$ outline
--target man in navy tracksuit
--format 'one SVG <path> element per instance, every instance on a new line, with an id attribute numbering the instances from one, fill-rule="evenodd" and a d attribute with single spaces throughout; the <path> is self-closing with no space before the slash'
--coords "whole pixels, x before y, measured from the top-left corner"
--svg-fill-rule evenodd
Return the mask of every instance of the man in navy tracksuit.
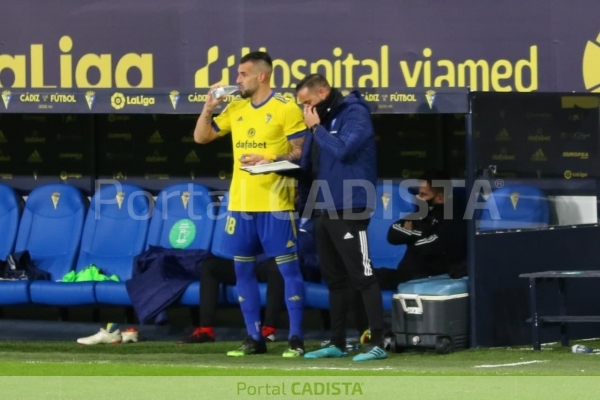
<path id="1" fill-rule="evenodd" d="M 336 89 L 331 87 L 325 78 L 317 73 L 304 78 L 296 87 L 298 97 L 304 108 L 305 122 L 310 131 L 306 136 L 303 154 L 310 153 L 310 164 L 316 179 L 310 192 L 307 209 L 314 209 L 315 219 L 315 235 L 322 276 L 328 286 L 332 333 L 331 346 L 305 354 L 305 358 L 346 357 L 346 320 L 351 285 L 361 292 L 368 318 L 371 335 L 371 346 L 364 352 L 354 357 L 354 362 L 387 358 L 383 348 L 383 308 L 380 288 L 372 270 L 366 232 L 375 203 L 375 188 L 377 176 L 376 163 L 376 144 L 369 105 L 356 90 L 345 97 Z"/>

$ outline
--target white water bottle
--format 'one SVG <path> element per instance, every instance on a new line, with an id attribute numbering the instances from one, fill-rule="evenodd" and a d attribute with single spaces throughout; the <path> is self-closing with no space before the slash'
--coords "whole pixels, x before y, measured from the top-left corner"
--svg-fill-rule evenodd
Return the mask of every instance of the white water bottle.
<path id="1" fill-rule="evenodd" d="M 579 345 L 576 345 L 572 346 L 572 351 L 573 353 L 582 354 L 586 354 L 593 353 L 593 349 L 586 347 L 588 346 L 577 344 Z"/>
<path id="2" fill-rule="evenodd" d="M 229 85 L 227 86 L 218 87 L 210 91 L 211 96 L 216 99 L 220 99 L 222 97 L 230 95 L 240 90 L 240 87 L 237 85 Z"/>

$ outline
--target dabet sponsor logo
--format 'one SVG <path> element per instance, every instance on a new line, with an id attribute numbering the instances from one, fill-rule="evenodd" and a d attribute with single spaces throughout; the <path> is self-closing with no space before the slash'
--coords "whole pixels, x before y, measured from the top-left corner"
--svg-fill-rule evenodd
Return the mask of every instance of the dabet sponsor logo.
<path id="1" fill-rule="evenodd" d="M 551 136 L 549 135 L 544 135 L 542 131 L 540 130 L 539 129 L 535 135 L 529 135 L 527 139 L 528 141 L 535 142 L 547 142 L 551 141 Z"/>
<path id="2" fill-rule="evenodd" d="M 514 161 L 516 158 L 514 154 L 508 152 L 506 148 L 501 148 L 499 153 L 496 153 L 492 155 L 492 159 L 495 161 Z"/>
<path id="3" fill-rule="evenodd" d="M 265 149 L 268 147 L 267 146 L 266 142 L 257 142 L 253 140 L 247 140 L 245 141 L 238 141 L 235 146 L 236 148 L 245 149 Z"/>
<path id="4" fill-rule="evenodd" d="M 111 105 L 114 109 L 118 110 L 122 109 L 126 106 L 140 106 L 147 107 L 155 104 L 155 98 L 150 96 L 139 95 L 133 96 L 128 96 L 118 92 L 117 92 L 112 95 L 111 100 Z"/>

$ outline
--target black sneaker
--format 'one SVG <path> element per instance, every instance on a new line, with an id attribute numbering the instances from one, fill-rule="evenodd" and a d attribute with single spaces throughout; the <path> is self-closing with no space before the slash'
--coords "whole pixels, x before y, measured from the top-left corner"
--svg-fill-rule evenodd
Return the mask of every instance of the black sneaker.
<path id="1" fill-rule="evenodd" d="M 304 342 L 296 336 L 292 336 L 289 341 L 289 348 L 283 353 L 283 357 L 286 358 L 300 357 L 304 355 L 305 350 L 304 346 Z"/>
<path id="2" fill-rule="evenodd" d="M 227 356 L 236 357 L 240 357 L 248 355 L 263 354 L 267 352 L 266 342 L 262 341 L 258 341 L 254 340 L 250 335 L 247 338 L 238 349 L 227 352 Z"/>

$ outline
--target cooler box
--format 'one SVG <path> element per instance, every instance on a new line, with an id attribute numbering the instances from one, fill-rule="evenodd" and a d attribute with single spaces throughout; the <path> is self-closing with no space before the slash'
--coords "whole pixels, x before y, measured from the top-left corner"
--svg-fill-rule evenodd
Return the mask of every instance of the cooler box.
<path id="1" fill-rule="evenodd" d="M 468 278 L 456 279 L 450 279 L 448 275 L 410 281 L 399 285 L 397 294 L 393 295 L 392 304 L 392 327 L 393 337 L 391 343 L 393 349 L 399 352 L 402 348 L 415 347 L 435 348 L 438 353 L 447 353 L 451 351 L 468 347 L 469 337 L 469 317 Z"/>

